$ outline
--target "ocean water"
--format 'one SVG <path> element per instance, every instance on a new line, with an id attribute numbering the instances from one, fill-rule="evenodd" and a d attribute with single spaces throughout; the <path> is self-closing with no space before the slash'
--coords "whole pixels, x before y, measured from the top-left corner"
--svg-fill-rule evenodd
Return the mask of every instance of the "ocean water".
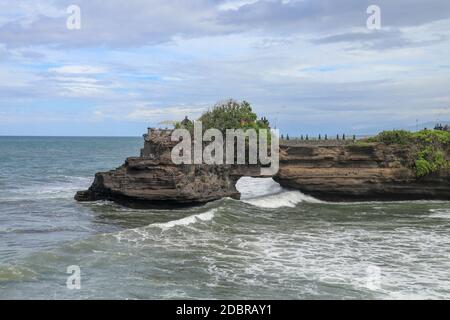
<path id="1" fill-rule="evenodd" d="M 122 164 L 126 157 L 138 155 L 142 138 L 32 138 L 0 137 L 0 299 L 147 299 L 362 299 L 450 299 L 450 202 L 410 202 L 326 203 L 295 191 L 284 189 L 270 179 L 242 178 L 237 186 L 243 195 L 242 200 L 223 199 L 200 207 L 177 210 L 133 210 L 108 202 L 78 203 L 73 200 L 74 193 L 91 185 L 95 172 L 114 168 Z M 81 269 L 81 287 L 78 291 L 67 288 L 67 268 L 74 265 Z"/>

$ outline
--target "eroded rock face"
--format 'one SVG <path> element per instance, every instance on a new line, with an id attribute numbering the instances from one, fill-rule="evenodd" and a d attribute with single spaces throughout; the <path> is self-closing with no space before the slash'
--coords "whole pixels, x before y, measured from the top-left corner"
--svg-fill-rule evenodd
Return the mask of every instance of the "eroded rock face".
<path id="1" fill-rule="evenodd" d="M 75 199 L 79 201 L 111 200 L 132 207 L 168 207 L 200 204 L 226 197 L 239 198 L 239 194 L 235 187 L 238 178 L 230 175 L 230 168 L 220 166 L 184 165 L 174 165 L 160 164 L 153 161 L 140 158 L 128 158 L 124 165 L 115 170 L 96 174 L 94 183 L 88 191 L 78 192 Z"/>
<path id="2" fill-rule="evenodd" d="M 295 189 L 323 200 L 340 201 L 399 200 L 419 200 L 423 199 L 450 200 L 450 173 L 447 171 L 417 179 L 411 167 L 412 159 L 412 151 L 398 146 L 388 146 L 383 144 L 333 143 L 329 142 L 311 143 L 286 143 L 280 145 L 280 169 L 274 179 L 284 187 Z M 74 198 L 79 201 L 111 200 L 132 207 L 166 207 L 195 205 L 227 197 L 239 199 L 240 195 L 235 186 L 241 176 L 259 176 L 260 166 L 224 165 L 174 165 L 171 160 L 171 151 L 177 142 L 170 141 L 170 131 L 151 130 L 145 136 L 145 144 L 140 157 L 128 158 L 124 165 L 114 170 L 96 174 L 94 184 L 86 191 L 79 191 Z"/>
<path id="3" fill-rule="evenodd" d="M 81 191 L 76 194 L 75 200 L 82 201 L 111 200 L 132 207 L 170 207 L 200 204 L 226 197 L 239 199 L 240 195 L 235 186 L 240 176 L 236 175 L 232 166 L 206 165 L 174 165 L 171 160 L 171 150 L 177 142 L 170 141 L 170 131 L 158 131 L 150 130 L 148 135 L 144 136 L 145 144 L 141 152 L 141 157 L 128 158 L 124 165 L 112 171 L 97 173 L 93 185 L 86 191 Z"/>
<path id="4" fill-rule="evenodd" d="M 295 189 L 323 200 L 338 201 L 400 200 L 424 200 L 429 199 L 450 200 L 450 175 L 448 171 L 417 179 L 411 167 L 413 153 L 407 147 L 389 146 L 382 144 L 372 144 L 362 145 L 351 143 L 338 145 L 298 144 L 291 144 L 282 146 L 279 174 L 273 178 L 283 186 Z"/>

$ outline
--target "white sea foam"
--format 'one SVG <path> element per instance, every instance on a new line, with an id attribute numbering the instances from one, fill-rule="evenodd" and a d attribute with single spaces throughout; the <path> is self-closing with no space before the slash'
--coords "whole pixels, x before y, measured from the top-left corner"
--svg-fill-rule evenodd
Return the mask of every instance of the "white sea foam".
<path id="1" fill-rule="evenodd" d="M 203 213 L 190 216 L 177 220 L 170 221 L 165 223 L 156 223 L 152 224 L 147 227 L 157 227 L 162 229 L 165 230 L 172 228 L 176 226 L 185 226 L 201 221 L 209 221 L 213 219 L 216 210 L 214 209 L 213 209 Z"/>
<path id="2" fill-rule="evenodd" d="M 305 202 L 312 203 L 321 203 L 321 201 L 310 196 L 308 196 L 298 191 L 283 191 L 283 192 L 266 196 L 251 199 L 243 200 L 241 201 L 258 207 L 267 208 L 295 207 L 299 203 Z"/>
<path id="3" fill-rule="evenodd" d="M 241 193 L 241 199 L 250 199 L 267 195 L 278 193 L 284 189 L 276 182 L 271 178 L 259 178 L 243 177 L 237 182 L 236 186 L 237 190 Z"/>
<path id="4" fill-rule="evenodd" d="M 147 226 L 132 229 L 128 229 L 120 232 L 114 235 L 114 236 L 119 242 L 123 241 L 132 242 L 138 243 L 155 237 L 154 228 L 161 229 L 162 231 L 166 231 L 177 226 L 185 227 L 199 222 L 204 222 L 212 220 L 214 217 L 217 209 L 212 209 L 203 213 L 197 214 L 180 219 L 176 220 L 169 221 L 164 223 L 153 223 Z"/>
<path id="5" fill-rule="evenodd" d="M 432 209 L 428 210 L 432 213 L 430 216 L 432 218 L 450 219 L 450 209 Z"/>
<path id="6" fill-rule="evenodd" d="M 303 202 L 316 203 L 321 203 L 321 201 L 297 191 L 291 191 L 283 189 L 282 187 L 271 178 L 256 178 L 244 177 L 239 180 L 236 186 L 241 195 L 241 201 L 256 206 L 264 208 L 294 207 L 299 203 Z"/>

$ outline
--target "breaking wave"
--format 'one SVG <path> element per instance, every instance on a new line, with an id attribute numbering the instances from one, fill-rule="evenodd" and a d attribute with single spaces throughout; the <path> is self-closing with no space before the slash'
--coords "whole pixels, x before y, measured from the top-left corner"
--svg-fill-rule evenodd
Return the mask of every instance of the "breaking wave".
<path id="1" fill-rule="evenodd" d="M 154 236 L 153 230 L 156 228 L 164 232 L 178 226 L 181 227 L 186 227 L 192 224 L 203 222 L 211 221 L 214 217 L 217 209 L 212 209 L 202 213 L 193 215 L 183 218 L 162 223 L 153 223 L 147 226 L 132 229 L 128 229 L 120 232 L 114 235 L 114 236 L 119 242 L 123 241 L 134 242 L 138 242 L 143 241 L 150 238 Z"/>
<path id="2" fill-rule="evenodd" d="M 241 201 L 248 204 L 263 208 L 295 207 L 299 203 L 305 202 L 312 203 L 321 203 L 321 201 L 310 196 L 308 196 L 298 191 L 292 191 L 283 189 L 282 187 L 271 178 L 256 178 L 244 177 L 239 180 L 236 186 L 241 195 Z"/>
<path id="3" fill-rule="evenodd" d="M 237 190 L 241 193 L 241 199 L 249 199 L 257 197 L 261 197 L 261 196 L 274 194 L 283 191 L 283 188 L 271 178 L 259 178 L 243 177 L 237 182 L 236 186 Z"/>
<path id="4" fill-rule="evenodd" d="M 430 209 L 431 214 L 430 217 L 432 218 L 449 219 L 450 219 L 450 209 Z"/>
<path id="5" fill-rule="evenodd" d="M 172 228 L 176 226 L 185 226 L 201 221 L 209 221 L 213 219 L 216 210 L 214 209 L 213 209 L 204 213 L 203 213 L 190 216 L 177 220 L 170 221 L 165 223 L 155 223 L 148 226 L 146 227 L 157 227 L 163 229 L 161 230 L 166 230 Z"/>
<path id="6" fill-rule="evenodd" d="M 314 203 L 322 203 L 321 201 L 310 196 L 308 196 L 298 191 L 283 191 L 283 192 L 266 196 L 251 199 L 241 200 L 244 202 L 258 207 L 265 208 L 274 208 L 289 207 L 293 208 L 298 204 L 303 202 Z"/>

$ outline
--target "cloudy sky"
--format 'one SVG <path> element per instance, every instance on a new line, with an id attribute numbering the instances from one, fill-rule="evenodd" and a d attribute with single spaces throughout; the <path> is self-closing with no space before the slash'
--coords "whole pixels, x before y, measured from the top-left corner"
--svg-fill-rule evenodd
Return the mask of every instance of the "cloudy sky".
<path id="1" fill-rule="evenodd" d="M 325 133 L 370 134 L 382 129 L 399 128 L 415 128 L 417 119 L 420 123 L 450 120 L 450 0 L 154 0 L 38 0 L 22 1 L 0 0 L 0 135 L 141 135 L 147 126 L 156 126 L 164 120 L 182 119 L 186 114 L 193 118 L 218 101 L 230 98 L 249 100 L 260 115 L 265 115 L 284 132 L 292 135 Z M 373 4 L 381 7 L 381 30 L 367 30 L 367 7 Z M 81 30 L 69 30 L 66 25 L 69 5 L 78 5 L 81 10 Z"/>

